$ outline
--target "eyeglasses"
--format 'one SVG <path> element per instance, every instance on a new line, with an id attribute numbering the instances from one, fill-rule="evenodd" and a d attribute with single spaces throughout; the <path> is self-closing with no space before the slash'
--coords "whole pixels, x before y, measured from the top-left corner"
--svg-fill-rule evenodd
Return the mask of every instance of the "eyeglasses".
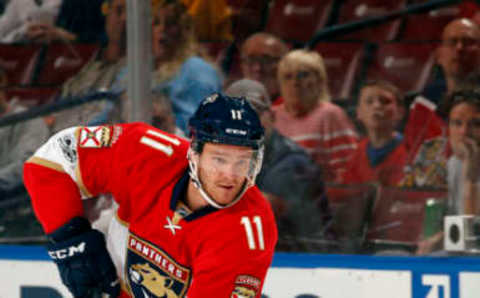
<path id="1" fill-rule="evenodd" d="M 242 58 L 243 63 L 244 63 L 250 66 L 255 64 L 259 64 L 263 66 L 273 66 L 279 61 L 279 57 L 275 57 L 266 55 L 261 55 L 263 56 L 246 56 Z"/>
<path id="2" fill-rule="evenodd" d="M 464 47 L 468 48 L 476 46 L 480 45 L 479 44 L 479 40 L 477 39 L 465 37 L 458 37 L 454 38 L 451 38 L 443 40 L 442 44 L 447 47 L 452 47 L 450 48 L 456 47 L 458 43 L 461 43 Z"/>
<path id="3" fill-rule="evenodd" d="M 283 80 L 285 80 L 285 81 L 294 79 L 299 80 L 304 80 L 315 76 L 315 72 L 311 71 L 303 70 L 302 71 L 290 72 L 284 73 L 282 76 Z"/>

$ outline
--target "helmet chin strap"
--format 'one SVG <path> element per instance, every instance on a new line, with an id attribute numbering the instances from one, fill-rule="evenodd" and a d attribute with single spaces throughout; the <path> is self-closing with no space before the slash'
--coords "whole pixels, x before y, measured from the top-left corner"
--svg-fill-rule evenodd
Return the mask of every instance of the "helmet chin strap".
<path id="1" fill-rule="evenodd" d="M 247 181 L 245 181 L 240 192 L 237 195 L 233 201 L 227 204 L 223 205 L 218 203 L 212 198 L 210 196 L 204 189 L 199 178 L 198 174 L 198 170 L 197 163 L 193 160 L 193 156 L 194 152 L 190 147 L 187 153 L 187 157 L 189 164 L 189 175 L 194 185 L 198 190 L 201 195 L 205 201 L 212 206 L 218 209 L 222 209 L 230 207 L 237 203 L 241 198 L 248 188 L 254 185 L 254 181 L 253 181 L 247 177 Z"/>

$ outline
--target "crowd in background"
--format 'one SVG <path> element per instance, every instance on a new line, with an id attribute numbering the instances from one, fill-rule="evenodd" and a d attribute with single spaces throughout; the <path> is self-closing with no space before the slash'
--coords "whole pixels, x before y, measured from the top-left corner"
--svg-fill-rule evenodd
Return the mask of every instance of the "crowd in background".
<path id="1" fill-rule="evenodd" d="M 351 92 L 334 91 L 332 86 L 345 86 L 330 77 L 328 69 L 331 62 L 322 55 L 322 44 L 335 41 L 341 51 L 338 36 L 306 48 L 306 40 L 296 40 L 268 29 L 279 1 L 171 0 L 152 0 L 152 124 L 159 129 L 184 137 L 189 135 L 187 123 L 201 100 L 213 92 L 246 97 L 258 113 L 266 132 L 264 162 L 256 184 L 271 203 L 279 229 L 279 251 L 421 254 L 437 253 L 443 249 L 442 217 L 447 214 L 479 214 L 480 160 L 480 50 L 480 6 L 471 1 L 435 10 L 440 14 L 447 9 L 456 11 L 438 30 L 439 34 L 421 42 L 431 44 L 432 66 L 421 89 L 407 90 L 397 81 L 384 75 L 372 75 L 358 67 Z M 115 99 L 94 101 L 25 121 L 0 127 L 0 236 L 15 241 L 17 234 L 41 234 L 30 209 L 17 203 L 25 200 L 22 178 L 22 162 L 52 134 L 73 125 L 102 125 L 129 121 L 131 104 L 126 92 L 128 73 L 126 62 L 126 0 L 7 0 L 0 18 L 0 113 L 3 117 L 51 103 L 64 103 L 100 92 L 110 92 Z M 41 48 L 35 55 L 36 66 L 26 65 L 31 68 L 29 84 L 15 77 L 14 69 L 2 55 L 2 47 Z M 330 1 L 330 19 L 323 26 L 335 26 L 333 19 L 341 20 L 341 8 L 353 2 L 367 10 L 365 1 Z M 64 67 L 68 70 L 59 82 L 41 83 L 42 64 L 53 63 L 47 78 Z M 108 206 L 108 198 L 98 198 L 86 203 L 88 209 Z M 67 58 L 57 51 L 49 61 L 48 50 L 60 44 L 67 47 Z M 46 100 L 40 99 L 40 92 L 47 87 L 52 91 Z M 21 88 L 29 91 L 27 100 L 18 95 Z M 293 2 L 283 10 L 303 9 Z M 24 216 L 33 222 L 27 226 L 18 219 Z M 88 54 L 80 53 L 83 45 L 88 45 Z M 409 73 L 420 81 L 424 74 Z M 354 41 L 368 49 L 364 39 Z M 417 4 L 422 1 L 405 1 L 404 5 Z"/>

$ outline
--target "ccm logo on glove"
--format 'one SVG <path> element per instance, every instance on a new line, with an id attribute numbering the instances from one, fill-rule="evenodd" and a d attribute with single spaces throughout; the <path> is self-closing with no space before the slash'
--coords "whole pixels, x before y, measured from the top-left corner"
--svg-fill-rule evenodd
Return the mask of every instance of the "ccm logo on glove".
<path id="1" fill-rule="evenodd" d="M 80 254 L 85 252 L 85 246 L 86 246 L 85 242 L 81 242 L 78 246 L 71 246 L 67 248 L 53 251 L 48 251 L 48 253 L 52 259 L 65 259 L 65 258 L 74 256 L 76 254 L 80 253 Z"/>

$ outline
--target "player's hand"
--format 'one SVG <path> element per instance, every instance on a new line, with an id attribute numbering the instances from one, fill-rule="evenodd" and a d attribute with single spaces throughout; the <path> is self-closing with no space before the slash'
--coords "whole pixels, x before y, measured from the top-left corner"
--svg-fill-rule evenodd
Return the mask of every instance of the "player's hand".
<path id="1" fill-rule="evenodd" d="M 114 265 L 108 252 L 103 234 L 97 230 L 91 229 L 89 222 L 85 218 L 76 217 L 53 233 L 49 235 L 48 253 L 59 269 L 62 281 L 65 285 L 75 297 L 95 297 L 101 293 L 105 293 L 109 295 L 108 297 L 117 297 L 120 292 L 120 285 Z"/>

